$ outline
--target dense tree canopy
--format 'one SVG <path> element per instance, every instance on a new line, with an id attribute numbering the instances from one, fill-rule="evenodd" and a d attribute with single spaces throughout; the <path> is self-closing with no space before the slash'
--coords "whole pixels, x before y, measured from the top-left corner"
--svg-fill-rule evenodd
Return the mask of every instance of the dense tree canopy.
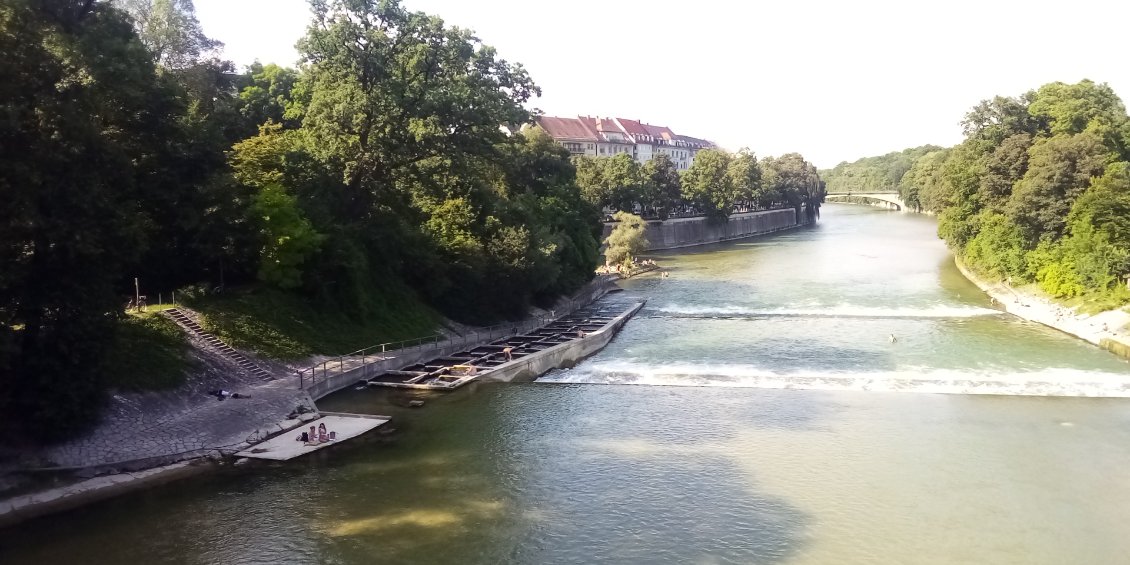
<path id="1" fill-rule="evenodd" d="M 315 18 L 300 46 L 305 63 L 299 70 L 256 64 L 240 75 L 214 56 L 217 45 L 201 31 L 190 0 L 15 0 L 0 4 L 0 116 L 0 262 L 0 374 L 7 392 L 0 407 L 32 437 L 55 440 L 84 427 L 97 415 L 104 386 L 104 351 L 119 322 L 135 276 L 154 294 L 186 286 L 270 288 L 364 319 L 408 295 L 454 318 L 479 323 L 523 315 L 531 302 L 546 303 L 590 280 L 598 263 L 600 226 L 597 209 L 583 199 L 567 152 L 538 130 L 510 136 L 499 127 L 532 121 L 523 105 L 539 91 L 523 68 L 504 60 L 466 30 L 447 26 L 439 18 L 406 10 L 396 1 L 312 0 Z"/>
<path id="2" fill-rule="evenodd" d="M 1130 241 L 1126 217 L 1130 210 L 1130 150 L 1130 119 L 1123 104 L 1108 85 L 1085 80 L 1075 84 L 1051 83 L 1017 97 L 996 97 L 976 105 L 962 121 L 966 140 L 953 149 L 928 151 L 916 157 L 898 185 L 905 199 L 939 215 L 939 233 L 973 269 L 1018 283 L 1035 282 L 1054 297 L 1079 299 L 1091 309 L 1114 307 L 1130 300 L 1123 278 L 1130 273 Z"/>
<path id="3" fill-rule="evenodd" d="M 706 216 L 714 221 L 725 222 L 734 211 L 789 207 L 798 209 L 807 203 L 818 207 L 825 186 L 815 168 L 796 153 L 760 161 L 752 152 L 744 148 L 734 154 L 719 148 L 698 150 L 689 168 L 680 172 L 668 155 L 660 153 L 641 166 L 627 154 L 606 158 L 580 156 L 573 159 L 577 170 L 577 182 L 586 200 L 595 206 L 619 211 L 637 211 L 650 218 L 666 219 L 675 211 Z"/>

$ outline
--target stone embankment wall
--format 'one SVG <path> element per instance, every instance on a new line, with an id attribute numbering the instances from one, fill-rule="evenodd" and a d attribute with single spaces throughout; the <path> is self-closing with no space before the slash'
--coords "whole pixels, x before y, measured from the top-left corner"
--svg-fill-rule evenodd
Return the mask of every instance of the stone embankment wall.
<path id="1" fill-rule="evenodd" d="M 797 227 L 804 224 L 803 214 L 799 214 L 802 219 L 801 223 L 797 222 L 798 213 L 791 209 L 741 213 L 732 215 L 728 222 L 720 224 L 714 223 L 703 217 L 670 219 L 665 221 L 650 221 L 647 225 L 646 237 L 649 243 L 648 250 L 653 251 L 709 244 L 751 237 Z M 602 239 L 607 238 L 615 223 L 607 223 L 604 228 Z"/>
<path id="2" fill-rule="evenodd" d="M 605 347 L 621 328 L 645 303 L 640 302 L 627 311 L 621 314 L 606 326 L 581 338 L 567 342 L 501 365 L 482 376 L 482 380 L 507 382 L 518 381 L 530 381 L 553 369 L 570 368 L 585 358 L 596 353 Z"/>
<path id="3" fill-rule="evenodd" d="M 509 335 L 507 331 L 501 330 L 493 333 L 475 332 L 438 342 L 437 344 L 395 352 L 395 357 L 391 357 L 330 376 L 307 387 L 306 391 L 315 401 L 368 378 L 418 362 L 448 355 L 484 344 Z M 555 316 L 563 316 L 596 300 L 616 287 L 612 277 L 599 276 L 569 297 L 558 302 Z M 530 331 L 544 324 L 542 319 L 530 319 L 513 325 L 521 331 Z"/>

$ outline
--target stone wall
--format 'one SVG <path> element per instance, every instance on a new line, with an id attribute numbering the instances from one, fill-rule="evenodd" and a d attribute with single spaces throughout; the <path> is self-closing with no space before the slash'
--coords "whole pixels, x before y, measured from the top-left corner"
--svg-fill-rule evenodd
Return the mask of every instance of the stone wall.
<path id="1" fill-rule="evenodd" d="M 701 245 L 751 237 L 797 227 L 797 212 L 792 209 L 742 213 L 732 215 L 727 223 L 719 224 L 713 223 L 702 217 L 670 219 L 665 221 L 648 221 L 646 236 L 649 243 L 648 250 L 653 251 Z M 615 224 L 605 224 L 602 239 L 606 238 Z"/>
<path id="2" fill-rule="evenodd" d="M 445 356 L 481 345 L 513 334 L 510 324 L 493 331 L 472 332 L 465 335 L 391 353 L 389 358 L 315 380 L 314 384 L 308 385 L 306 391 L 312 399 L 317 400 L 364 380 L 418 362 Z M 596 300 L 616 287 L 612 277 L 599 276 L 569 297 L 558 302 L 554 315 L 559 318 Z M 531 331 L 545 324 L 545 319 L 532 318 L 512 325 L 521 332 Z"/>
<path id="3" fill-rule="evenodd" d="M 597 331 L 587 334 L 582 338 L 575 339 L 500 365 L 483 376 L 482 380 L 507 382 L 520 381 L 530 381 L 553 369 L 570 368 L 585 358 L 596 353 L 605 347 L 621 328 L 645 303 L 641 302 L 620 315 L 607 325 Z"/>

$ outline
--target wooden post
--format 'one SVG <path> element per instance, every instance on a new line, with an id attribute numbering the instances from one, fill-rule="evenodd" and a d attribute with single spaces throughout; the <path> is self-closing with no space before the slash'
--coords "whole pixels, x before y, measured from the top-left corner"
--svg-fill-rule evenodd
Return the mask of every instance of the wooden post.
<path id="1" fill-rule="evenodd" d="M 138 277 L 135 277 L 135 309 L 139 312 L 141 311 L 140 304 L 139 281 Z"/>

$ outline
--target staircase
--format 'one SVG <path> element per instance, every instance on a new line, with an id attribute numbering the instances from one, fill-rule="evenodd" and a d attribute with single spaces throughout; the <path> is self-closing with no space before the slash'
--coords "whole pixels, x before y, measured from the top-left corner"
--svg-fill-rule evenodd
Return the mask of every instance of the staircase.
<path id="1" fill-rule="evenodd" d="M 204 330 L 194 319 L 178 308 L 171 308 L 161 312 L 194 336 L 198 338 L 238 365 L 242 369 L 248 373 L 265 381 L 275 380 L 271 374 L 254 363 L 241 353 Z"/>

